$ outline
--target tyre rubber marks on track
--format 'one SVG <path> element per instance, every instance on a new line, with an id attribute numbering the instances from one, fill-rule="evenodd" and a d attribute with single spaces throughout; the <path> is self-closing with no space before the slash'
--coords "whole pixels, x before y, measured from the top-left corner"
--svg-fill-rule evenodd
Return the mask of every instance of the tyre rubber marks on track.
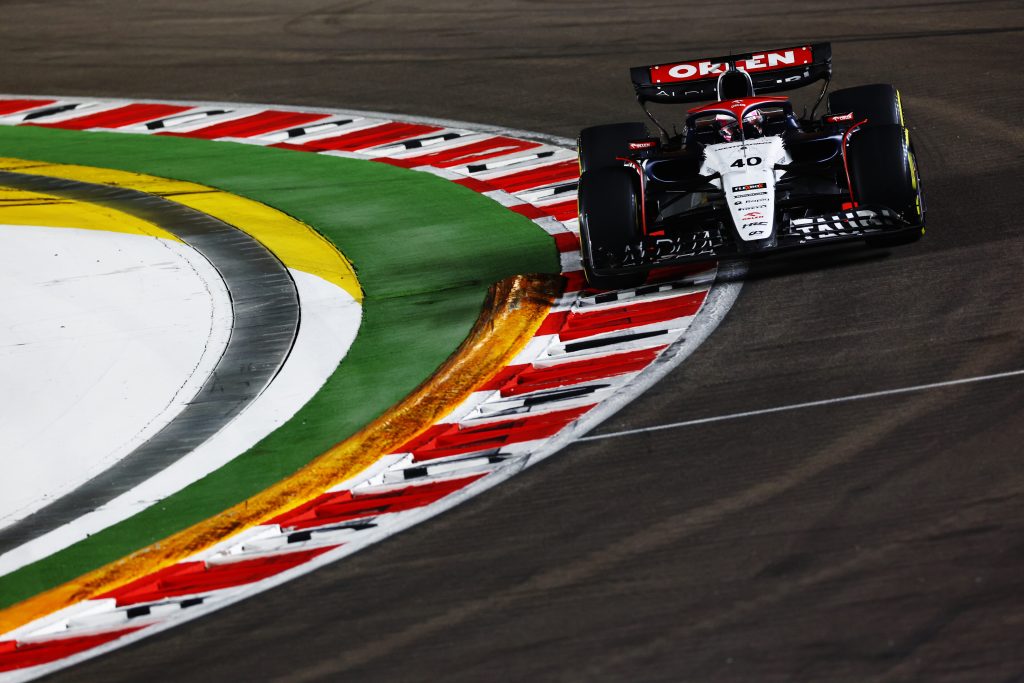
<path id="1" fill-rule="evenodd" d="M 391 121 L 353 112 L 307 111 L 249 105 L 172 103 L 0 97 L 0 124 L 102 130 L 235 141 L 314 153 L 353 157 L 433 173 L 487 196 L 536 223 L 554 238 L 568 285 L 564 295 L 517 357 L 484 383 L 448 415 L 382 459 L 355 481 L 345 482 L 214 547 L 101 595 L 20 627 L 0 638 L 0 671 L 20 671 L 19 678 L 39 675 L 135 640 L 333 561 L 439 512 L 503 480 L 575 439 L 643 389 L 642 376 L 657 377 L 660 360 L 683 356 L 669 352 L 683 344 L 686 332 L 699 317 L 715 276 L 715 268 L 683 273 L 678 281 L 619 292 L 586 292 L 580 272 L 575 197 L 578 169 L 573 149 L 506 134 L 485 133 L 442 122 Z"/>

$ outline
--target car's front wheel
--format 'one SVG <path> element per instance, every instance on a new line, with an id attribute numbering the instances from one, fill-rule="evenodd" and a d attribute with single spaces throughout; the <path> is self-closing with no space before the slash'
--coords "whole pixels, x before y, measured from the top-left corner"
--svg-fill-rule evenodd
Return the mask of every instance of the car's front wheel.
<path id="1" fill-rule="evenodd" d="M 878 205 L 887 207 L 896 212 L 909 224 L 924 226 L 924 205 L 915 158 L 907 129 L 898 125 L 864 127 L 853 133 L 847 150 L 852 194 L 857 203 L 863 205 Z M 868 240 L 869 245 L 883 247 L 912 242 L 918 240 L 924 232 L 923 227 L 889 235 L 879 235 Z"/>
<path id="2" fill-rule="evenodd" d="M 612 268 L 623 263 L 628 249 L 636 245 L 641 239 L 640 218 L 640 198 L 635 174 L 628 169 L 612 167 L 589 171 L 581 176 L 578 194 L 580 221 L 582 261 L 588 285 L 601 289 L 621 289 L 639 286 L 646 278 L 645 273 L 633 273 L 618 275 L 599 275 L 594 270 Z"/>

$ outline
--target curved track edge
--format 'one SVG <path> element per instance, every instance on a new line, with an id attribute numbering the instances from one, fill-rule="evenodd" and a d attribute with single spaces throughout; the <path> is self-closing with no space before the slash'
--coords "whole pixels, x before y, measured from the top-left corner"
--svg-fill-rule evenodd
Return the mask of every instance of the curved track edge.
<path id="1" fill-rule="evenodd" d="M 575 153 L 543 142 L 541 136 L 517 139 L 439 122 L 382 143 L 373 133 L 395 130 L 402 123 L 366 119 L 355 138 L 376 143 L 354 149 L 324 149 L 322 134 L 303 146 L 293 142 L 309 133 L 293 128 L 285 131 L 289 144 L 265 130 L 243 142 L 367 159 L 435 174 L 481 193 L 535 222 L 553 237 L 561 255 L 565 292 L 559 297 L 547 289 L 543 313 L 516 334 L 516 350 L 474 377 L 471 387 L 447 395 L 449 411 L 438 412 L 386 448 L 379 459 L 345 482 L 337 479 L 358 473 L 313 471 L 321 490 L 303 489 L 300 497 L 265 495 L 287 509 L 249 517 L 220 516 L 229 538 L 210 545 L 212 538 L 160 560 L 160 568 L 138 576 L 129 571 L 85 588 L 78 581 L 0 612 L 0 669 L 12 680 L 26 680 L 67 666 L 220 608 L 339 559 L 462 502 L 548 456 L 598 424 L 688 356 L 713 331 L 739 293 L 739 283 L 715 284 L 718 265 L 676 275 L 676 279 L 618 292 L 586 291 L 579 268 L 575 208 Z M 503 302 L 511 310 L 539 310 L 525 298 L 508 295 Z M 244 111 L 230 119 L 236 122 L 270 113 Z M 103 100 L 105 109 L 122 109 L 134 103 Z M 333 118 L 352 112 L 317 110 Z M 202 127 L 182 134 L 203 137 Z"/>

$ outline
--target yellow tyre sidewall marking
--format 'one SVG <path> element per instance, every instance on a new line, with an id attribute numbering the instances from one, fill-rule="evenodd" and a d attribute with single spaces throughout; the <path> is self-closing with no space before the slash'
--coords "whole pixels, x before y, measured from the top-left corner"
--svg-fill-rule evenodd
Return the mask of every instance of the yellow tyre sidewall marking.
<path id="1" fill-rule="evenodd" d="M 289 268 L 315 275 L 343 289 L 358 302 L 362 302 L 363 295 L 352 266 L 334 245 L 308 225 L 280 211 L 258 202 L 214 188 L 196 183 L 119 170 L 75 165 L 57 164 L 0 157 L 0 170 L 10 171 L 104 185 L 122 187 L 159 196 L 212 216 L 245 232 L 261 243 Z"/>

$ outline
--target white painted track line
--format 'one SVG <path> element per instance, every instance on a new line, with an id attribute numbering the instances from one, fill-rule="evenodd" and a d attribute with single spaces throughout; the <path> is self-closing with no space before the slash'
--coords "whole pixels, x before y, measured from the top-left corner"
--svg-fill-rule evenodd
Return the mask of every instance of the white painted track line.
<path id="1" fill-rule="evenodd" d="M 635 429 L 580 437 L 577 441 L 594 441 L 705 424 L 829 405 L 917 392 L 1016 377 L 1024 375 L 1024 369 L 999 373 L 911 386 L 832 398 L 727 414 Z"/>

